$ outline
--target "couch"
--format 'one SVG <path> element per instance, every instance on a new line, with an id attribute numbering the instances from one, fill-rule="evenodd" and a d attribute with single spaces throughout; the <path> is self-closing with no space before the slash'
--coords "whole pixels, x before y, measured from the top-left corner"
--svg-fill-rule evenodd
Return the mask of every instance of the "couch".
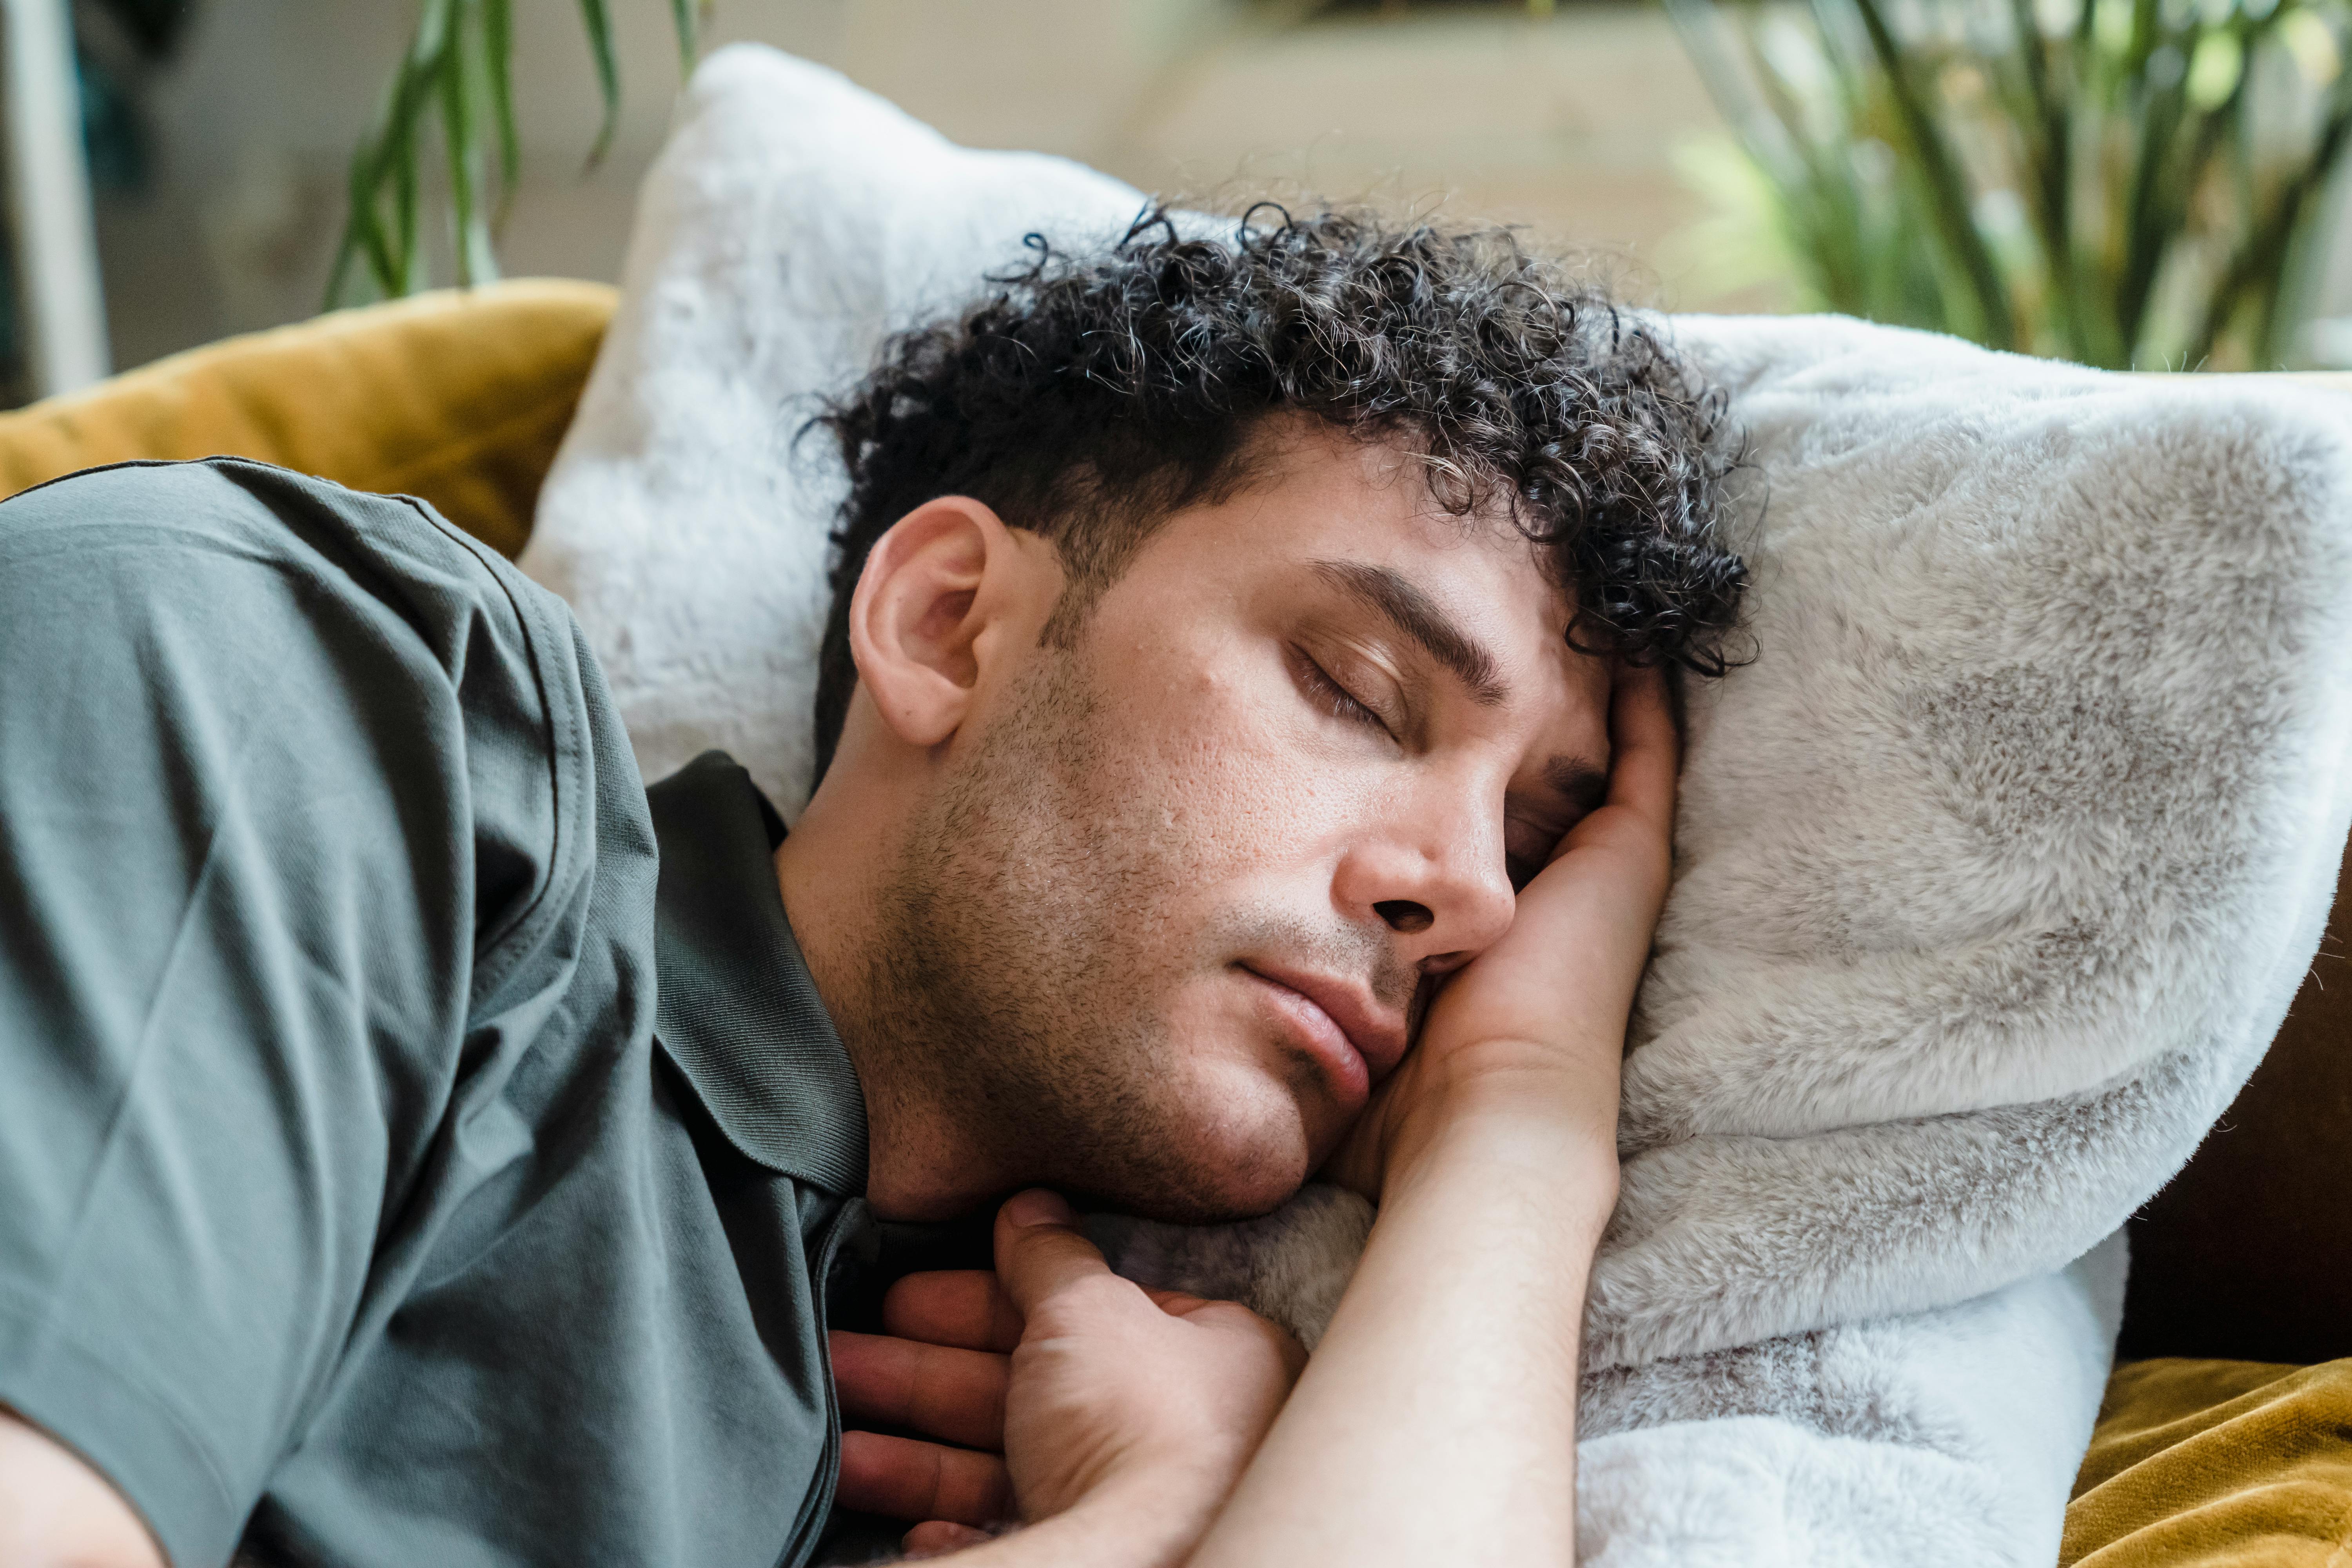
<path id="1" fill-rule="evenodd" d="M 2195 1160 L 2132 1221 L 2133 1270 L 2117 1364 L 2067 1513 L 2061 1563 L 2084 1568 L 2180 1568 L 2352 1563 L 2352 1175 L 2336 1154 L 2342 1127 L 2352 1124 L 2352 914 L 2341 900 L 2320 956 L 2270 1054 Z M 208 345 L 0 418 L 0 496 L 100 463 L 236 454 L 283 465 L 361 489 L 415 494 L 509 557 L 528 541 L 538 490 L 570 420 L 617 297 L 600 284 L 533 279 L 422 296 Z M 2311 376 L 2314 396 L 2352 395 L 2352 376 Z"/>

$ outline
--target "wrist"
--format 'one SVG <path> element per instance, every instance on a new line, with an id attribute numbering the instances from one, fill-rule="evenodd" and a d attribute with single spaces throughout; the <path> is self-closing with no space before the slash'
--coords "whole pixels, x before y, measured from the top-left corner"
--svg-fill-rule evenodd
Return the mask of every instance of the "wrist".
<path id="1" fill-rule="evenodd" d="M 1465 1163 L 1486 1167 L 1491 1177 L 1518 1172 L 1590 1196 L 1603 1221 L 1613 1205 L 1619 1173 L 1615 1140 L 1618 1086 L 1613 1058 L 1605 1072 L 1561 1063 L 1556 1049 L 1534 1047 L 1516 1052 L 1504 1045 L 1481 1051 L 1476 1068 L 1438 1072 L 1399 1109 L 1382 1139 L 1382 1200 L 1440 1170 Z"/>
<path id="2" fill-rule="evenodd" d="M 1213 1488 L 1180 1473 L 1145 1473 L 1105 1481 L 1062 1513 L 1035 1526 L 1065 1538 L 1071 1562 L 1130 1564 L 1137 1568 L 1175 1568 L 1188 1558 L 1210 1527 L 1230 1488 Z"/>

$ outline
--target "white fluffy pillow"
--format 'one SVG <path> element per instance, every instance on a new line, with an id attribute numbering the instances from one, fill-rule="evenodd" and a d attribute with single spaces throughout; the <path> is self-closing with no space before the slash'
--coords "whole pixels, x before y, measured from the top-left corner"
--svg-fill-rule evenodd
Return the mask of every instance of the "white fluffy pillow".
<path id="1" fill-rule="evenodd" d="M 982 274 L 1019 261 L 1031 231 L 1075 241 L 1114 237 L 1144 204 L 1133 189 L 1069 161 L 1033 153 L 966 152 L 833 72 L 758 46 L 719 49 L 697 71 L 673 136 L 643 185 L 626 266 L 625 297 L 542 494 L 523 570 L 569 600 L 596 647 L 646 779 L 658 779 L 712 745 L 730 751 L 790 819 L 811 788 L 815 658 L 828 605 L 824 544 L 843 484 L 821 434 L 796 454 L 793 437 L 822 395 L 842 389 L 870 363 L 885 336 L 971 295 Z"/>
<path id="2" fill-rule="evenodd" d="M 1727 387 L 1753 444 L 1749 529 L 1757 661 L 1719 684 L 1695 684 L 1676 880 L 1626 1068 L 1623 1201 L 1596 1271 L 1587 1342 L 1595 1372 L 1966 1299 L 2059 1267 L 2109 1233 L 2179 1164 L 2267 1045 L 2316 942 L 2346 825 L 2347 697 L 2352 697 L 2352 467 L 2344 424 L 2313 395 L 2226 382 L 2153 385 L 1832 319 L 1679 320 L 1678 338 Z M 646 182 L 622 308 L 544 494 L 524 568 L 571 600 L 601 657 L 649 777 L 714 744 L 731 750 L 789 812 L 804 798 L 824 543 L 840 482 L 827 463 L 787 460 L 808 401 L 860 374 L 887 331 L 959 299 L 1038 228 L 1068 244 L 1117 231 L 1142 203 L 1120 184 L 1054 158 L 962 151 L 829 72 L 760 48 L 730 47 L 702 66 L 673 141 Z M 1331 1268 L 1273 1270 L 1328 1302 Z"/>

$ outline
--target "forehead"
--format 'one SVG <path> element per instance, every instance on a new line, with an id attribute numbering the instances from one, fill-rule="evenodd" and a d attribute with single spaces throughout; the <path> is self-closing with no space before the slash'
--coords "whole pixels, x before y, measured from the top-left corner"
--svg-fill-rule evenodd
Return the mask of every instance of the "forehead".
<path id="1" fill-rule="evenodd" d="M 1250 461 L 1248 482 L 1223 500 L 1180 513 L 1163 528 L 1179 554 L 1217 556 L 1239 574 L 1340 561 L 1386 568 L 1409 579 L 1455 619 L 1508 641 L 1562 647 L 1574 607 L 1542 556 L 1499 508 L 1463 515 L 1446 511 L 1430 492 L 1428 459 L 1396 445 L 1357 439 L 1312 419 L 1270 420 Z"/>
<path id="2" fill-rule="evenodd" d="M 1268 430 L 1244 485 L 1223 499 L 1171 516 L 1132 563 L 1129 574 L 1152 580 L 1142 591 L 1169 609 L 1208 595 L 1252 604 L 1276 616 L 1316 605 L 1335 616 L 1382 619 L 1334 565 L 1374 570 L 1410 584 L 1443 618 L 1490 656 L 1513 696 L 1500 720 L 1513 728 L 1532 728 L 1584 753 L 1605 757 L 1609 661 L 1576 652 L 1566 641 L 1574 605 L 1542 557 L 1507 514 L 1451 514 L 1431 496 L 1425 459 L 1396 446 L 1356 439 L 1315 421 L 1292 419 Z"/>

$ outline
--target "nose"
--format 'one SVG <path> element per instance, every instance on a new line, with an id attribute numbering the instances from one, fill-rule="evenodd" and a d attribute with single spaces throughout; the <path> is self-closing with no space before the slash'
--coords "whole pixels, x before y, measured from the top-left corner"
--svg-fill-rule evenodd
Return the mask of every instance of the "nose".
<path id="1" fill-rule="evenodd" d="M 1501 792 L 1465 789 L 1458 779 L 1421 791 L 1409 802 L 1389 802 L 1341 859 L 1334 892 L 1347 916 L 1361 923 L 1376 919 L 1390 931 L 1399 959 L 1425 973 L 1444 973 L 1467 963 L 1507 932 L 1517 909 L 1503 844 L 1504 811 Z"/>

